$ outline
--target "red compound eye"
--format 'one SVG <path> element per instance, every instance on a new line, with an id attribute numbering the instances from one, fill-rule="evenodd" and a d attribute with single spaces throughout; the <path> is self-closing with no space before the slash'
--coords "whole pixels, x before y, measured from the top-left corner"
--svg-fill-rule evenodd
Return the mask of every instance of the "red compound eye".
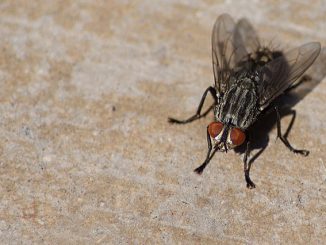
<path id="1" fill-rule="evenodd" d="M 213 122 L 209 124 L 208 129 L 209 135 L 213 138 L 214 138 L 221 133 L 222 130 L 224 126 L 221 122 Z"/>
<path id="2" fill-rule="evenodd" d="M 242 144 L 245 140 L 246 136 L 244 132 L 238 128 L 233 128 L 231 129 L 230 138 L 233 145 L 238 146 Z"/>

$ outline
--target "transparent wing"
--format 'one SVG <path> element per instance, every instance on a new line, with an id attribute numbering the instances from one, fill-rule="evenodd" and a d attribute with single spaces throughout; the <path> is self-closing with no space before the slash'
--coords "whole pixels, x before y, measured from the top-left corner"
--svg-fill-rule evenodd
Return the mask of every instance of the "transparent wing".
<path id="1" fill-rule="evenodd" d="M 217 19 L 214 25 L 212 35 L 212 57 L 215 85 L 216 90 L 220 93 L 224 93 L 230 86 L 231 80 L 229 79 L 233 69 L 237 63 L 237 58 L 242 55 L 246 53 L 246 51 L 243 45 L 242 40 L 236 40 L 234 33 L 236 25 L 232 18 L 227 14 L 221 14 Z"/>
<path id="2" fill-rule="evenodd" d="M 270 103 L 272 101 L 292 85 L 295 85 L 296 80 L 310 67 L 315 60 L 319 54 L 321 48 L 320 43 L 316 42 L 312 42 L 303 45 L 297 48 L 293 49 L 265 65 L 262 70 L 262 82 L 259 87 L 259 105 L 261 110 L 265 109 Z"/>
<path id="3" fill-rule="evenodd" d="M 237 63 L 243 59 L 244 58 L 245 58 L 248 53 L 254 53 L 260 48 L 260 44 L 259 39 L 253 27 L 247 19 L 243 18 L 237 22 L 234 33 L 234 40 L 237 40 L 238 44 L 239 45 L 236 45 L 241 47 L 237 53 L 236 51 L 236 58 L 235 58 Z"/>

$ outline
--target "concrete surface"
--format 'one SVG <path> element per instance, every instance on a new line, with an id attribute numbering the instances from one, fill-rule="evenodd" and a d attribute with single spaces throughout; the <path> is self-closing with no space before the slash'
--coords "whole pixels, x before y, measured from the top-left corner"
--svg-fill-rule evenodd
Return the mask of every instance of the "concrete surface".
<path id="1" fill-rule="evenodd" d="M 276 137 L 276 129 L 271 130 L 267 148 L 253 164 L 251 176 L 257 187 L 253 190 L 247 190 L 243 176 L 242 156 L 234 152 L 217 154 L 201 177 L 192 171 L 203 161 L 207 148 L 205 136 L 206 125 L 212 120 L 212 113 L 206 118 L 185 126 L 167 124 L 167 116 L 185 118 L 193 113 L 204 90 L 213 83 L 210 47 L 211 29 L 217 16 L 226 11 L 236 19 L 247 17 L 267 44 L 273 38 L 273 44 L 291 47 L 313 40 L 326 44 L 326 1 L 210 1 L 206 0 L 114 1 L 23 1 L 0 1 L 0 137 L 0 201 L 0 244 L 270 244 L 323 244 L 326 239 L 326 160 L 325 156 L 326 116 L 325 112 L 326 84 L 325 79 L 301 101 L 295 105 L 297 117 L 289 138 L 294 146 L 308 148 L 312 153 L 306 158 L 292 154 Z M 290 116 L 282 119 L 284 127 L 290 122 Z"/>

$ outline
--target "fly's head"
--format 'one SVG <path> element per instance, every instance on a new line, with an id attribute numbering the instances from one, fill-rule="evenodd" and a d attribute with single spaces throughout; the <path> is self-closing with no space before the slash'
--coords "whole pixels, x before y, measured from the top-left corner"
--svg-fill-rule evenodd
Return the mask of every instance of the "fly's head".
<path id="1" fill-rule="evenodd" d="M 239 128 L 226 124 L 224 124 L 221 122 L 215 121 L 217 122 L 211 122 L 208 126 L 208 132 L 211 138 L 213 139 L 214 143 L 214 147 L 219 150 L 227 152 L 227 150 L 232 149 L 243 144 L 246 138 L 246 135 L 244 131 Z"/>

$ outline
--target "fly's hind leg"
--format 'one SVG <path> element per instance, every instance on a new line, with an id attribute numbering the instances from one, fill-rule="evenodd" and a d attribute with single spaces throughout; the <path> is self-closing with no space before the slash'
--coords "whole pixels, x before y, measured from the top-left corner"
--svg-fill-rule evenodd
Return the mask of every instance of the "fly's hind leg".
<path id="1" fill-rule="evenodd" d="M 174 118 L 168 118 L 168 121 L 171 123 L 184 124 L 189 123 L 200 118 L 204 117 L 208 114 L 210 110 L 212 110 L 214 106 L 217 102 L 216 92 L 215 88 L 214 88 L 210 86 L 205 91 L 202 97 L 196 112 L 196 114 L 187 119 L 183 120 L 179 120 Z M 214 98 L 214 102 L 202 115 L 201 112 L 202 108 L 208 92 L 210 92 L 212 96 Z"/>
<path id="2" fill-rule="evenodd" d="M 300 149 L 296 149 L 293 147 L 291 145 L 287 139 L 287 136 L 289 132 L 289 129 L 284 136 L 281 132 L 281 130 L 280 115 L 277 107 L 275 107 L 275 109 L 277 117 L 277 135 L 289 150 L 295 153 L 296 153 L 300 154 L 304 156 L 308 156 L 309 155 L 309 151 L 308 150 Z M 293 118 L 290 124 L 291 128 L 295 118 L 295 112 L 293 115 Z"/>

